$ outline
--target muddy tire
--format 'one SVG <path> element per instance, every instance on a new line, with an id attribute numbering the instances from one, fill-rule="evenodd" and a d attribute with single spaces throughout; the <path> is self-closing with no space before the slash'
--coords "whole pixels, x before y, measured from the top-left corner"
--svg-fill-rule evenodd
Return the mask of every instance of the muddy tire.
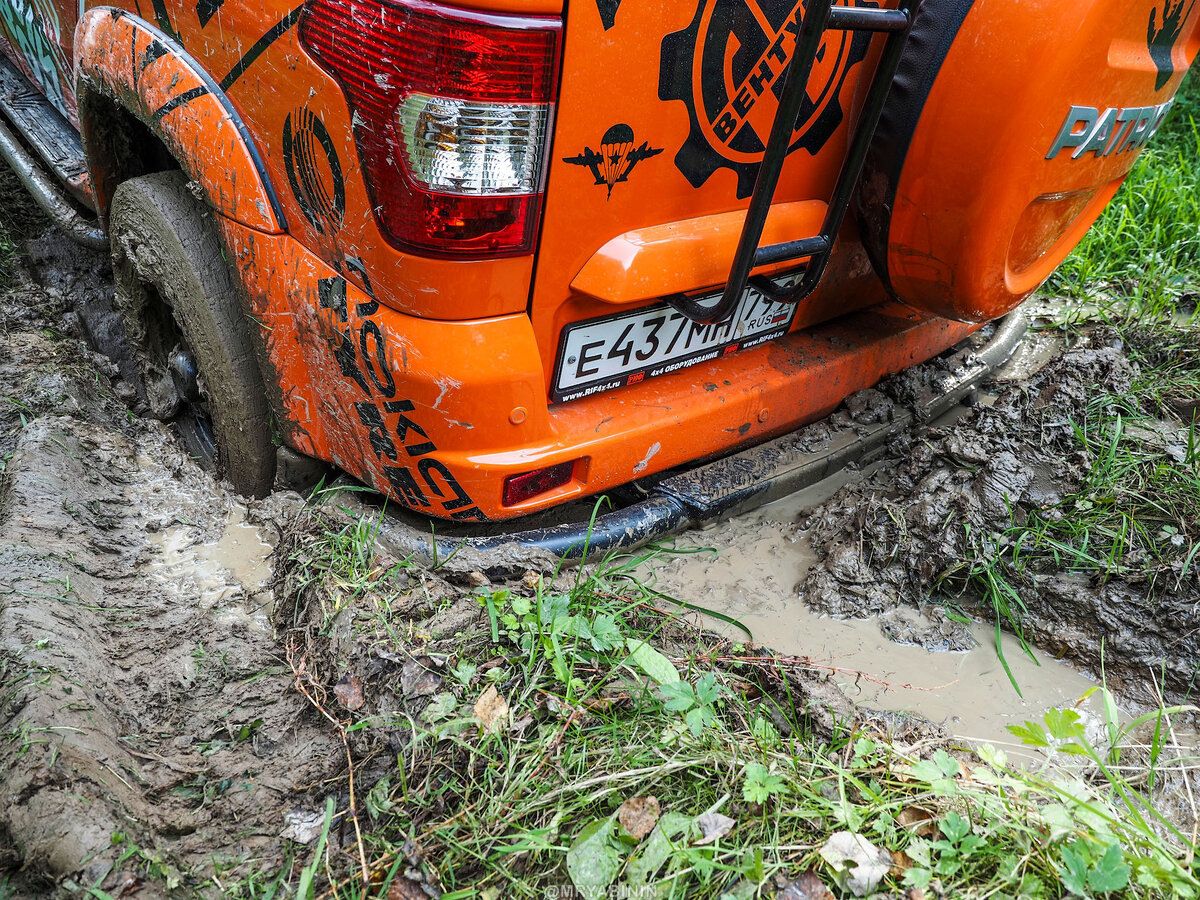
<path id="1" fill-rule="evenodd" d="M 188 190 L 186 175 L 176 170 L 131 179 L 118 186 L 111 201 L 110 222 L 116 302 L 123 318 L 141 381 L 136 387 L 147 414 L 175 425 L 188 451 L 205 467 L 223 474 L 241 493 L 259 497 L 271 491 L 276 461 L 268 405 L 251 338 L 210 210 Z"/>

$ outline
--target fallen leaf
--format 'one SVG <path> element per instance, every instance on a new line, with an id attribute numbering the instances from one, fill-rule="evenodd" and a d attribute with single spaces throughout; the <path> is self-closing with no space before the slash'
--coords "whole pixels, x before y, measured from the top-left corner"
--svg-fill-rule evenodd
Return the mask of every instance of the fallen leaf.
<path id="1" fill-rule="evenodd" d="M 288 810 L 284 815 L 285 827 L 281 834 L 281 837 L 303 845 L 311 844 L 319 835 L 323 827 L 325 819 L 324 811 L 297 809 Z"/>
<path id="2" fill-rule="evenodd" d="M 653 830 L 658 821 L 661 810 L 658 799 L 653 796 L 628 798 L 617 811 L 618 820 L 622 828 L 639 842 Z"/>
<path id="3" fill-rule="evenodd" d="M 404 877 L 400 877 L 389 885 L 387 896 L 387 900 L 428 900 L 428 896 L 419 884 Z"/>
<path id="4" fill-rule="evenodd" d="M 904 806 L 896 816 L 897 824 L 921 837 L 932 837 L 935 829 L 935 818 L 934 814 L 920 807 L 914 806 Z"/>
<path id="5" fill-rule="evenodd" d="M 833 834 L 819 850 L 819 855 L 833 868 L 833 876 L 839 887 L 850 890 L 855 896 L 867 896 L 887 874 L 892 866 L 891 856 L 887 851 L 877 847 L 861 835 L 844 830 Z"/>
<path id="6" fill-rule="evenodd" d="M 479 697 L 474 706 L 474 715 L 480 722 L 484 733 L 499 733 L 507 723 L 509 714 L 509 708 L 505 700 L 499 693 L 493 684 Z"/>
<path id="7" fill-rule="evenodd" d="M 719 813 L 709 812 L 698 817 L 697 822 L 703 837 L 695 842 L 696 845 L 704 845 L 715 841 L 728 834 L 736 823 L 735 820 Z"/>
<path id="8" fill-rule="evenodd" d="M 401 675 L 401 690 L 404 696 L 408 697 L 421 696 L 431 696 L 439 691 L 442 681 L 441 676 L 429 669 L 428 665 L 434 662 L 427 657 L 423 657 L 419 660 L 413 660 L 404 664 Z"/>
<path id="9" fill-rule="evenodd" d="M 834 895 L 816 873 L 812 871 L 803 873 L 795 879 L 784 886 L 775 896 L 775 900 L 835 900 Z"/>
<path id="10" fill-rule="evenodd" d="M 890 852 L 892 863 L 890 873 L 893 878 L 900 879 L 906 871 L 915 865 L 914 861 L 903 851 L 898 850 L 894 850 Z"/>
<path id="11" fill-rule="evenodd" d="M 360 679 L 356 675 L 347 674 L 334 686 L 334 694 L 340 704 L 347 709 L 352 711 L 361 708 L 365 702 Z"/>
<path id="12" fill-rule="evenodd" d="M 621 865 L 621 855 L 611 842 L 613 820 L 611 816 L 604 819 L 595 820 L 583 829 L 567 853 L 566 864 L 569 877 L 577 890 L 586 900 L 595 900 L 607 896 L 607 888 L 616 877 Z"/>

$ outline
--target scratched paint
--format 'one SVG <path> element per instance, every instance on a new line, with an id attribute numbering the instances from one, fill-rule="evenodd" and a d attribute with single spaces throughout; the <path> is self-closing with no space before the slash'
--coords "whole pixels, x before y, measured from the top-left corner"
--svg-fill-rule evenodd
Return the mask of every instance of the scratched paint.
<path id="1" fill-rule="evenodd" d="M 559 503 L 768 438 L 824 415 L 850 393 L 953 345 L 972 329 L 938 316 L 980 320 L 978 273 L 1002 278 L 1015 222 L 1037 194 L 1102 183 L 1115 190 L 1121 173 L 1108 158 L 1047 160 L 1039 128 L 1055 129 L 1066 109 L 1110 101 L 1083 95 L 1096 83 L 1111 84 L 1121 108 L 1169 103 L 1197 46 L 1200 7 L 1145 44 L 1145 22 L 1164 0 L 1111 1 L 1114 15 L 1089 21 L 1087 34 L 1045 26 L 1073 12 L 1049 6 L 1032 19 L 1012 0 L 1002 0 L 965 25 L 975 53 L 948 56 L 945 65 L 961 78 L 938 78 L 926 105 L 949 125 L 931 138 L 919 128 L 904 166 L 929 190 L 976 196 L 979 174 L 971 154 L 930 150 L 963 142 L 988 161 L 1016 142 L 1040 157 L 1017 178 L 985 165 L 1004 228 L 979 227 L 980 252 L 948 212 L 935 223 L 952 231 L 949 249 L 919 246 L 919 227 L 869 254 L 854 222 L 837 239 L 823 286 L 796 311 L 788 335 L 657 378 L 640 379 L 634 366 L 620 389 L 566 403 L 549 402 L 567 325 L 621 312 L 612 299 L 638 295 L 623 279 L 649 270 L 669 272 L 681 290 L 699 290 L 697 259 L 725 259 L 739 227 L 733 171 L 719 164 L 701 180 L 695 167 L 713 162 L 696 137 L 715 124 L 694 121 L 695 97 L 725 89 L 707 57 L 684 60 L 701 81 L 684 91 L 662 60 L 703 52 L 701 0 L 621 6 L 620 15 L 573 15 L 565 26 L 554 110 L 546 136 L 564 151 L 549 154 L 537 252 L 477 260 L 417 253 L 392 242 L 379 227 L 379 203 L 364 175 L 357 121 L 342 87 L 302 45 L 303 7 L 297 0 L 124 0 L 77 15 L 78 0 L 9 0 L 0 6 L 0 26 L 52 103 L 72 115 L 70 60 L 80 88 L 79 123 L 101 219 L 120 179 L 139 169 L 121 158 L 129 138 L 115 130 L 111 103 L 123 107 L 156 135 L 211 205 L 242 286 L 279 432 L 290 447 L 335 463 L 406 506 L 441 517 L 495 519 L 536 511 L 552 501 L 543 498 L 504 508 L 503 484 L 511 476 L 570 461 L 576 477 L 552 498 Z M 821 138 L 789 156 L 779 203 L 807 205 L 817 229 L 844 155 L 870 56 L 853 64 L 820 103 Z M 1009 42 L 986 38 L 989 30 L 1027 37 L 1025 54 L 1070 33 L 1070 73 L 1036 96 L 1054 114 L 997 104 L 982 110 L 959 85 L 1039 70 L 1005 56 Z M 562 16 L 561 0 L 461 0 L 453 5 L 500 14 Z M 611 242 L 645 258 L 596 283 L 574 281 Z M 571 162 L 586 147 L 639 156 L 599 188 L 589 166 Z M 775 102 L 771 90 L 733 96 L 750 130 L 761 137 Z M 728 27 L 751 48 L 764 26 L 733 1 Z M 928 201 L 896 204 L 898 232 L 910 214 L 945 209 L 944 197 L 930 193 Z M 652 351 L 621 338 L 605 351 L 628 362 Z M 1100 59 L 1114 34 L 1131 43 L 1127 61 Z M 401 92 L 405 86 L 382 57 L 376 86 Z M 927 313 L 889 302 L 883 260 L 893 263 L 891 288 Z M 744 156 L 762 153 L 740 130 L 726 142 Z M 924 267 L 949 274 L 913 294 L 899 282 L 929 279 Z M 599 89 L 613 70 L 623 72 L 620 90 Z M 783 3 L 770 14 L 791 23 L 796 6 Z M 648 228 L 665 229 L 671 240 L 640 240 Z M 887 217 L 863 214 L 867 231 Z M 739 51 L 736 78 L 742 78 L 748 58 Z M 919 180 L 934 162 L 941 178 Z M 979 127 L 979 116 L 1006 127 Z"/>

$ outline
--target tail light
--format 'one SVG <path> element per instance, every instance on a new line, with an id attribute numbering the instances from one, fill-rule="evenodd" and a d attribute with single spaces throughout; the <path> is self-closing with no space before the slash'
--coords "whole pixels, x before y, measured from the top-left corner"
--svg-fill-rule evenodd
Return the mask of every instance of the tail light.
<path id="1" fill-rule="evenodd" d="M 386 238 L 395 246 L 432 256 L 477 257 L 521 254 L 531 250 L 540 213 L 559 55 L 561 20 L 556 17 L 519 17 L 461 10 L 418 0 L 309 0 L 299 24 L 302 45 L 341 85 L 351 110 L 356 142 L 377 221 Z"/>

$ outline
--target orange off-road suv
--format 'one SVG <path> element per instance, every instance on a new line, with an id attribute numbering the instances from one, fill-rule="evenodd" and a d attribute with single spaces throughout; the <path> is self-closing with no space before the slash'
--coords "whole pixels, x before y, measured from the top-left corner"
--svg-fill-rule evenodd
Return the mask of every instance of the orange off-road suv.
<path id="1" fill-rule="evenodd" d="M 831 411 L 847 395 L 942 351 L 1019 304 L 1049 275 L 1107 203 L 1166 114 L 1200 40 L 1196 0 L 855 0 L 451 0 L 0 0 L 0 151 L 55 219 L 82 242 L 111 249 L 120 306 L 146 411 L 179 424 L 196 448 L 248 494 L 270 489 L 279 448 L 334 463 L 404 506 L 434 517 L 478 521 L 520 516 L 774 438 Z"/>

